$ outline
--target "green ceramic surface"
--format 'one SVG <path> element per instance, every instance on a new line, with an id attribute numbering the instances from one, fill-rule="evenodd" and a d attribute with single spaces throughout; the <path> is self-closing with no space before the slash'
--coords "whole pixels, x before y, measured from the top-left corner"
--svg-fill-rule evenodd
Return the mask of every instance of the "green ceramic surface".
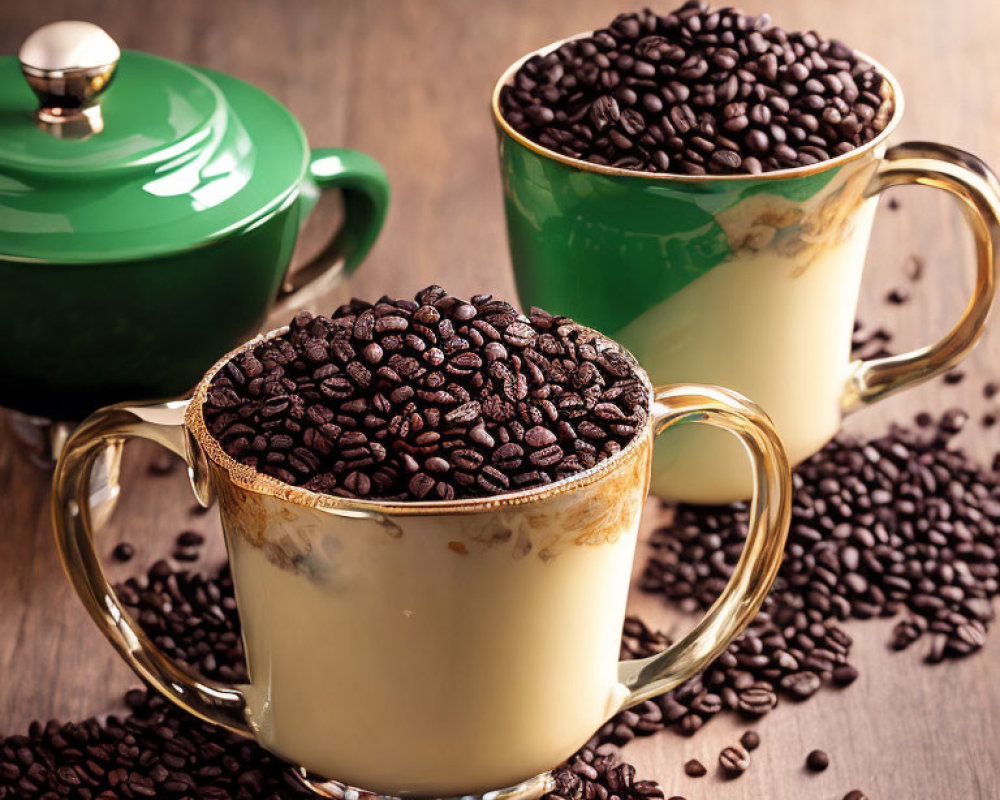
<path id="1" fill-rule="evenodd" d="M 0 59 L 0 336 L 16 345 L 0 350 L 0 405 L 59 419 L 76 419 L 109 402 L 176 395 L 187 391 L 217 358 L 260 330 L 281 285 L 300 227 L 323 188 L 340 188 L 345 200 L 345 225 L 324 255 L 332 261 L 343 257 L 346 272 L 357 266 L 379 233 L 388 204 L 388 184 L 383 169 L 367 155 L 344 149 L 309 150 L 302 128 L 286 109 L 267 94 L 230 76 L 126 51 L 110 88 L 100 97 L 105 130 L 83 141 L 60 140 L 36 128 L 31 115 L 36 103 L 13 58 Z"/>
<path id="2" fill-rule="evenodd" d="M 520 301 L 565 315 L 612 336 L 632 321 L 732 255 L 730 244 L 715 216 L 752 195 L 765 192 L 802 202 L 822 190 L 836 175 L 839 168 L 787 179 L 763 179 L 676 181 L 637 173 L 624 176 L 588 171 L 536 153 L 498 129 L 499 148 L 509 243 Z"/>

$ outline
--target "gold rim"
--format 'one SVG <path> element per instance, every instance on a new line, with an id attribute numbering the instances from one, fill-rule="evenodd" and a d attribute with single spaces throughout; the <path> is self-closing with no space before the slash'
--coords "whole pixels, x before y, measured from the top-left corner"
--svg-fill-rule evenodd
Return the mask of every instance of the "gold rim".
<path id="1" fill-rule="evenodd" d="M 201 451 L 217 466 L 225 471 L 234 485 L 251 492 L 267 495 L 317 509 L 352 514 L 428 515 L 482 512 L 544 500 L 593 484 L 625 465 L 648 445 L 652 437 L 654 390 L 647 375 L 632 354 L 617 342 L 592 329 L 579 326 L 608 342 L 627 358 L 647 392 L 647 418 L 644 430 L 636 435 L 621 451 L 590 468 L 553 483 L 509 493 L 494 498 L 471 498 L 447 501 L 394 501 L 351 499 L 318 493 L 285 483 L 245 465 L 229 456 L 208 429 L 202 411 L 211 382 L 226 363 L 244 351 L 287 332 L 287 325 L 258 336 L 231 351 L 217 361 L 204 376 L 194 391 L 185 414 L 185 426 Z"/>
<path id="2" fill-rule="evenodd" d="M 499 96 L 502 89 L 511 82 L 515 73 L 530 58 L 548 53 L 571 41 L 591 36 L 594 31 L 588 31 L 565 38 L 528 53 L 507 68 L 496 83 L 492 95 L 491 104 L 494 121 L 500 131 L 522 146 L 539 155 L 578 170 L 609 176 L 696 183 L 710 181 L 777 180 L 808 176 L 832 169 L 864 156 L 884 143 L 896 128 L 902 116 L 904 105 L 903 93 L 895 76 L 880 63 L 862 52 L 855 50 L 855 54 L 875 67 L 889 84 L 892 113 L 883 130 L 869 142 L 842 155 L 810 165 L 763 172 L 759 174 L 689 175 L 669 173 L 652 173 L 596 164 L 580 159 L 569 157 L 549 149 L 529 139 L 512 128 L 504 118 L 499 107 Z"/>

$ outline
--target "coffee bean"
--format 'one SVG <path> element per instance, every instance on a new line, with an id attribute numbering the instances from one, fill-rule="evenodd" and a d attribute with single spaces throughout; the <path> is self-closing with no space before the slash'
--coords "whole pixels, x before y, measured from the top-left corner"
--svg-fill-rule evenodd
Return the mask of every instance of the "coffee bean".
<path id="1" fill-rule="evenodd" d="M 281 481 L 337 496 L 432 500 L 491 496 L 567 478 L 620 451 L 645 425 L 648 397 L 635 378 L 635 364 L 605 338 L 535 307 L 526 318 L 511 305 L 484 294 L 464 302 L 434 285 L 418 293 L 414 300 L 351 301 L 328 318 L 300 312 L 290 324 L 288 332 L 237 356 L 216 374 L 203 409 L 209 429 L 230 456 Z M 612 97 L 600 107 L 630 130 L 640 123 Z M 249 363 L 255 363 L 262 389 L 244 379 Z M 577 430 L 595 445 L 580 442 Z M 624 92 L 621 102 L 634 102 Z"/>
<path id="2" fill-rule="evenodd" d="M 807 755 L 806 764 L 809 770 L 816 772 L 822 772 L 828 768 L 830 761 L 829 757 L 826 752 L 817 749 L 812 751 Z"/>
<path id="3" fill-rule="evenodd" d="M 891 290 L 886 297 L 886 301 L 891 304 L 898 305 L 905 304 L 911 298 L 908 290 L 902 287 L 898 287 Z"/>
<path id="4" fill-rule="evenodd" d="M 204 544 L 205 540 L 204 536 L 195 531 L 185 531 L 178 535 L 176 539 L 176 544 L 180 547 L 192 548 L 193 547 L 198 547 Z"/>
<path id="5" fill-rule="evenodd" d="M 148 464 L 147 471 L 150 475 L 157 476 L 163 476 L 173 473 L 181 462 L 179 458 L 172 453 L 165 451 L 158 451 Z"/>
<path id="6" fill-rule="evenodd" d="M 739 745 L 725 747 L 719 754 L 719 764 L 721 769 L 726 776 L 732 778 L 738 777 L 744 773 L 750 766 L 750 756 L 746 749 Z"/>
<path id="7" fill-rule="evenodd" d="M 501 113 L 516 130 L 550 150 L 596 164 L 632 170 L 684 174 L 755 174 L 768 170 L 818 163 L 863 145 L 879 133 L 888 114 L 875 113 L 891 101 L 883 99 L 882 74 L 841 43 L 808 33 L 790 33 L 771 25 L 767 16 L 752 17 L 730 8 L 714 10 L 701 2 L 658 17 L 650 12 L 628 16 L 630 21 L 566 43 L 546 56 L 529 58 L 499 95 Z"/>
<path id="8" fill-rule="evenodd" d="M 754 686 L 738 693 L 738 707 L 741 711 L 750 716 L 762 716 L 774 708 L 777 703 L 777 698 L 772 688 L 764 686 Z M 761 667 L 766 666 L 767 662 L 766 657 L 762 662 Z"/>
<path id="9" fill-rule="evenodd" d="M 856 668 L 848 664 L 844 664 L 837 667 L 833 670 L 832 677 L 835 684 L 839 686 L 847 686 L 854 682 L 858 676 L 858 672 Z"/>
<path id="10" fill-rule="evenodd" d="M 746 731 L 741 737 L 740 742 L 743 747 L 748 751 L 756 750 L 760 744 L 760 736 L 754 731 Z"/>
<path id="11" fill-rule="evenodd" d="M 134 546 L 127 542 L 121 542 L 115 546 L 112 552 L 112 556 L 115 560 L 123 563 L 131 560 L 135 554 L 135 550 Z"/>
<path id="12" fill-rule="evenodd" d="M 695 778 L 702 777 L 707 774 L 707 769 L 701 762 L 696 759 L 691 759 L 684 764 L 684 772 L 690 777 Z"/>
<path id="13" fill-rule="evenodd" d="M 854 789 L 847 793 L 843 798 L 843 800 L 869 800 L 866 794 L 860 790 Z"/>

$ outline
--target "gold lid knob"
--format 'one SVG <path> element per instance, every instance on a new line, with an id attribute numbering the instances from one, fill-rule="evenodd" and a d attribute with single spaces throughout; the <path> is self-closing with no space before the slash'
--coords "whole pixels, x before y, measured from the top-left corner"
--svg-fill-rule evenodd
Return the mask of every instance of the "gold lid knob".
<path id="1" fill-rule="evenodd" d="M 120 48 L 103 29 L 91 23 L 79 21 L 62 21 L 46 25 L 32 33 L 24 42 L 19 52 L 19 59 L 24 76 L 39 99 L 39 106 L 35 112 L 35 119 L 40 128 L 59 138 L 83 138 L 103 130 L 103 121 L 97 99 L 111 82 L 120 57 Z"/>

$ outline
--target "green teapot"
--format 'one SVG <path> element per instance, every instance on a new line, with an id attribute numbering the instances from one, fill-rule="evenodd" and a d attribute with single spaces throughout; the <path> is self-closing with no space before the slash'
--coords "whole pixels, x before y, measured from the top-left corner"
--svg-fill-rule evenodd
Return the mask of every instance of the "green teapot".
<path id="1" fill-rule="evenodd" d="M 76 421 L 98 407 L 116 401 L 184 394 L 217 358 L 258 331 L 272 312 L 289 314 L 356 267 L 380 233 L 390 194 L 384 169 L 367 155 L 343 148 L 309 148 L 303 130 L 291 113 L 268 94 L 225 74 L 119 48 L 101 28 L 85 22 L 58 22 L 39 29 L 25 41 L 17 58 L 0 58 L 0 339 L 0 405 L 36 417 Z M 315 258 L 290 275 L 286 272 L 299 231 L 322 191 L 342 193 L 344 223 Z"/>

